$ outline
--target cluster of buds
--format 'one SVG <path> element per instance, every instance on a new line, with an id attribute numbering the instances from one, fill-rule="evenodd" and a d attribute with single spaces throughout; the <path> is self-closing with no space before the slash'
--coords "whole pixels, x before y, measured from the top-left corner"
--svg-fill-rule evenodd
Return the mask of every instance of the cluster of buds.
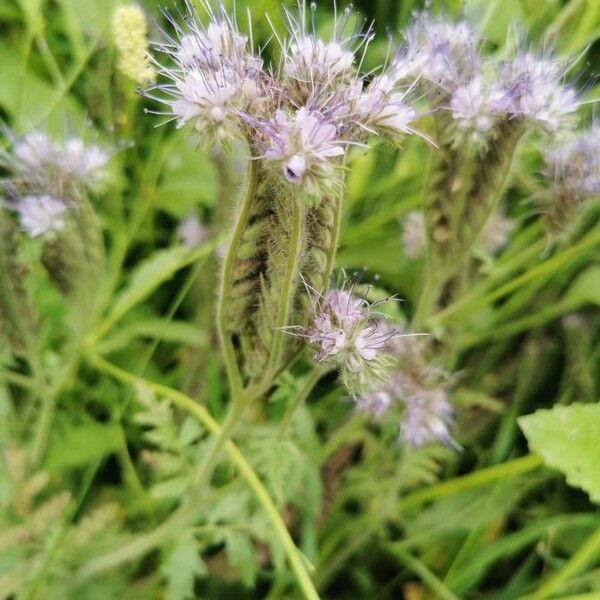
<path id="1" fill-rule="evenodd" d="M 390 340 L 397 335 L 398 331 L 387 326 L 378 316 L 374 310 L 378 303 L 371 303 L 363 296 L 358 296 L 353 293 L 353 285 L 346 289 L 343 285 L 340 289 L 332 288 L 322 295 L 318 295 L 314 290 L 308 290 L 311 301 L 311 312 L 310 321 L 307 327 L 296 326 L 288 329 L 292 334 L 305 338 L 315 351 L 314 358 L 316 362 L 330 365 L 338 370 L 347 389 L 354 397 L 374 390 L 388 379 L 390 363 L 389 347 Z"/>
<path id="2" fill-rule="evenodd" d="M 391 411 L 401 411 L 400 441 L 412 447 L 420 447 L 429 443 L 440 442 L 449 447 L 458 448 L 458 444 L 454 441 L 451 434 L 454 411 L 449 399 L 449 392 L 452 382 L 451 377 L 444 371 L 432 365 L 428 359 L 428 341 L 424 337 L 412 335 L 397 335 L 389 338 L 385 349 L 391 358 L 392 369 L 387 378 L 378 388 L 357 398 L 357 410 L 376 420 L 380 420 Z"/>
<path id="3" fill-rule="evenodd" d="M 105 170 L 110 154 L 94 144 L 85 144 L 81 139 L 72 137 L 61 143 L 54 141 L 45 132 L 35 131 L 20 138 L 9 132 L 11 146 L 0 155 L 0 163 L 9 172 L 10 177 L 4 184 L 4 207 L 18 216 L 20 227 L 28 237 L 42 239 L 42 259 L 51 277 L 64 292 L 85 288 L 86 283 L 97 282 L 99 273 L 103 267 L 104 251 L 101 229 L 88 198 L 88 193 L 99 188 L 105 177 Z"/>
<path id="4" fill-rule="evenodd" d="M 365 143 L 370 136 L 379 134 L 395 141 L 414 131 L 411 125 L 418 115 L 406 100 L 410 89 L 389 69 L 368 81 L 360 72 L 362 56 L 373 36 L 372 30 L 354 31 L 351 26 L 352 14 L 349 8 L 337 17 L 330 39 L 322 40 L 316 34 L 314 20 L 315 3 L 300 2 L 298 13 L 286 11 L 289 39 L 279 39 L 281 58 L 278 66 L 265 67 L 261 58 L 253 51 L 251 39 L 239 31 L 234 17 L 228 15 L 220 5 L 215 8 L 204 2 L 209 24 L 203 25 L 190 6 L 183 26 L 169 16 L 175 36 L 167 35 L 167 42 L 156 44 L 155 48 L 168 57 L 168 65 L 156 65 L 163 81 L 146 92 L 149 96 L 166 104 L 168 113 L 180 126 L 190 122 L 212 144 L 225 143 L 234 137 L 242 137 L 248 141 L 253 158 L 275 165 L 282 180 L 313 197 L 320 195 L 330 187 L 335 171 L 340 167 L 349 146 Z"/>
<path id="5" fill-rule="evenodd" d="M 560 233 L 570 222 L 587 200 L 600 195 L 600 126 L 595 125 L 573 139 L 550 148 L 544 154 L 544 174 L 549 186 L 540 195 L 540 207 L 544 214 L 546 224 L 551 233 Z"/>
<path id="6" fill-rule="evenodd" d="M 102 180 L 105 166 L 111 155 L 95 145 L 85 145 L 80 138 L 69 138 L 62 144 L 55 143 L 45 132 L 34 131 L 21 138 L 13 138 L 11 148 L 0 155 L 0 162 L 11 174 L 11 178 L 6 185 L 7 207 L 18 214 L 22 229 L 31 237 L 54 234 L 64 228 L 67 222 L 67 212 L 77 207 L 78 190 L 95 188 Z"/>
<path id="7" fill-rule="evenodd" d="M 480 53 L 481 42 L 472 28 L 464 22 L 453 23 L 423 13 L 418 15 L 406 32 L 404 46 L 395 58 L 393 69 L 397 77 L 417 84 L 432 106 L 451 116 L 450 127 L 454 145 L 482 148 L 498 135 L 498 127 L 508 122 L 515 121 L 538 126 L 549 132 L 556 132 L 568 122 L 579 105 L 574 89 L 563 84 L 566 65 L 554 58 L 523 49 L 518 50 L 512 58 L 501 60 Z"/>

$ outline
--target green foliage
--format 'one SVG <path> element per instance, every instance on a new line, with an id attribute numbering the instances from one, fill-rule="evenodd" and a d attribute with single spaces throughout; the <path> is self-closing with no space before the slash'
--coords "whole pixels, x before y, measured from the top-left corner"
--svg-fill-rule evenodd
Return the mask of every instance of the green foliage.
<path id="1" fill-rule="evenodd" d="M 226 428 L 233 401 L 217 333 L 215 303 L 230 225 L 239 211 L 247 165 L 239 147 L 220 155 L 201 145 L 202 140 L 143 110 L 158 108 L 120 75 L 108 26 L 116 0 L 6 0 L 0 3 L 0 121 L 19 135 L 38 128 L 63 138 L 74 136 L 113 151 L 106 179 L 90 196 L 89 213 L 79 213 L 77 223 L 90 238 L 60 255 L 64 265 L 96 250 L 89 273 L 72 271 L 69 284 L 82 290 L 77 296 L 63 294 L 48 273 L 50 244 L 23 236 L 4 196 L 4 165 L 0 214 L 0 600 L 190 600 L 194 598 L 300 598 L 314 587 L 321 598 L 431 600 L 440 597 L 486 600 L 599 597 L 600 458 L 599 360 L 600 232 L 598 202 L 591 203 L 559 240 L 547 240 L 534 207 L 542 185 L 540 154 L 548 141 L 534 133 L 522 139 L 507 182 L 485 174 L 490 154 L 473 159 L 495 193 L 507 183 L 503 198 L 470 194 L 464 237 L 470 242 L 496 200 L 515 228 L 499 252 L 476 252 L 457 271 L 449 253 L 438 256 L 455 288 L 444 290 L 437 310 L 422 322 L 440 367 L 450 372 L 459 451 L 437 444 L 410 451 L 398 442 L 399 411 L 375 422 L 358 415 L 334 373 L 316 371 L 309 352 L 284 353 L 272 368 L 270 384 L 256 393 L 219 447 L 218 427 Z M 345 195 L 308 208 L 300 245 L 306 254 L 297 271 L 309 285 L 322 289 L 333 266 L 358 280 L 354 290 L 374 301 L 397 298 L 376 308 L 394 325 L 409 328 L 427 276 L 427 256 L 409 256 L 401 237 L 406 215 L 426 204 L 448 209 L 444 186 L 424 198 L 429 166 L 441 150 L 412 135 L 400 150 L 379 146 L 369 153 L 358 147 L 348 152 Z M 486 50 L 503 57 L 526 29 L 537 47 L 552 48 L 576 63 L 566 76 L 584 95 L 581 122 L 590 123 L 600 88 L 592 75 L 599 70 L 600 3 L 589 0 L 356 0 L 356 24 L 375 17 L 377 35 L 363 60 L 366 69 L 381 63 L 390 52 L 387 38 L 427 4 L 433 12 L 464 16 L 484 29 Z M 277 306 L 289 257 L 289 197 L 263 176 L 260 181 L 271 202 L 276 195 L 281 213 L 271 214 L 268 203 L 253 205 L 233 269 L 236 281 L 225 320 L 235 354 L 258 352 L 265 364 L 284 332 L 278 325 L 297 323 L 308 305 L 304 287 L 299 283 L 288 306 Z M 272 31 L 284 33 L 280 0 L 237 1 L 238 23 L 246 31 L 246 7 L 251 9 L 256 46 L 266 45 L 264 59 L 279 53 Z M 177 223 L 193 215 L 205 225 L 204 239 L 193 248 L 181 244 Z M 321 0 L 314 20 L 317 31 L 332 31 L 333 2 Z M 156 0 L 143 0 L 153 40 L 165 23 Z M 430 136 L 434 115 L 426 114 L 417 125 Z M 249 320 L 255 324 L 249 340 L 236 337 Z M 303 340 L 286 334 L 290 348 L 302 348 Z M 251 373 L 259 383 L 266 369 Z"/>
<path id="2" fill-rule="evenodd" d="M 550 410 L 540 410 L 533 414 L 519 418 L 519 424 L 527 438 L 531 450 L 541 455 L 546 464 L 561 471 L 570 485 L 581 488 L 586 491 L 594 502 L 600 502 L 600 475 L 597 468 L 599 456 L 598 436 L 600 432 L 600 404 L 585 405 L 576 403 L 568 406 L 556 406 Z"/>

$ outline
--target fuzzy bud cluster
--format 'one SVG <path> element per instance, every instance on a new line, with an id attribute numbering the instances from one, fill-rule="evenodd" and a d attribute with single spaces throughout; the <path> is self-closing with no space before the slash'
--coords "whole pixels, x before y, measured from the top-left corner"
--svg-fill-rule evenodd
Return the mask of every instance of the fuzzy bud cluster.
<path id="1" fill-rule="evenodd" d="M 155 49 L 167 57 L 167 64 L 158 67 L 162 82 L 148 90 L 147 95 L 166 104 L 168 113 L 180 126 L 190 123 L 210 144 L 224 144 L 236 136 L 247 139 L 253 157 L 272 165 L 285 185 L 295 186 L 313 198 L 329 191 L 349 146 L 366 142 L 371 135 L 381 135 L 396 142 L 413 131 L 411 124 L 418 116 L 407 100 L 408 88 L 389 69 L 368 81 L 360 72 L 361 58 L 373 35 L 371 30 L 355 31 L 351 28 L 352 12 L 348 8 L 337 16 L 329 39 L 317 37 L 314 21 L 315 3 L 300 2 L 297 11 L 285 13 L 289 35 L 283 39 L 275 35 L 280 45 L 280 64 L 268 66 L 254 53 L 250 38 L 239 31 L 234 17 L 226 13 L 219 3 L 215 8 L 205 1 L 204 6 L 209 21 L 204 25 L 190 5 L 183 26 L 169 16 L 174 34 L 165 34 L 166 42 L 155 44 Z"/>
<path id="2" fill-rule="evenodd" d="M 590 199 L 600 195 L 600 128 L 597 124 L 572 139 L 561 144 L 552 147 L 544 153 L 544 174 L 549 186 L 541 195 L 541 208 L 545 215 L 547 224 L 553 233 L 564 229 L 572 220 L 577 211 Z"/>
<path id="3" fill-rule="evenodd" d="M 20 138 L 13 137 L 12 146 L 0 156 L 0 163 L 11 173 L 11 178 L 5 188 L 8 207 L 14 210 L 19 216 L 22 228 L 31 237 L 54 233 L 64 228 L 66 212 L 75 202 L 74 191 L 81 188 L 93 188 L 103 181 L 104 169 L 111 155 L 94 144 L 85 144 L 81 139 L 73 137 L 60 144 L 55 142 L 45 132 L 35 131 Z"/>
<path id="4" fill-rule="evenodd" d="M 412 447 L 419 447 L 437 441 L 454 448 L 458 447 L 451 434 L 454 411 L 449 399 L 449 389 L 452 381 L 447 373 L 433 366 L 428 359 L 428 343 L 425 338 L 413 335 L 397 335 L 389 339 L 386 349 L 392 358 L 393 368 L 384 383 L 375 390 L 357 397 L 357 410 L 377 421 L 395 409 L 401 412 L 400 441 Z"/>
<path id="5" fill-rule="evenodd" d="M 389 362 L 387 349 L 390 339 L 396 335 L 396 331 L 388 327 L 374 316 L 374 304 L 368 302 L 365 298 L 354 295 L 352 287 L 347 290 L 342 287 L 328 290 L 324 295 L 316 297 L 311 295 L 312 302 L 310 324 L 306 327 L 296 327 L 291 330 L 296 335 L 304 337 L 315 351 L 314 358 L 317 362 L 332 365 L 338 369 L 345 385 L 354 396 L 376 389 L 387 377 Z"/>
<path id="6" fill-rule="evenodd" d="M 450 115 L 452 131 L 448 132 L 455 145 L 483 148 L 497 135 L 498 126 L 515 121 L 553 133 L 567 125 L 579 105 L 575 90 L 563 83 L 566 67 L 561 61 L 530 50 L 518 50 L 514 57 L 504 60 L 481 54 L 481 43 L 476 32 L 465 22 L 452 23 L 440 17 L 433 17 L 426 13 L 419 13 L 405 33 L 405 41 L 394 62 L 395 76 L 418 86 L 432 107 Z"/>

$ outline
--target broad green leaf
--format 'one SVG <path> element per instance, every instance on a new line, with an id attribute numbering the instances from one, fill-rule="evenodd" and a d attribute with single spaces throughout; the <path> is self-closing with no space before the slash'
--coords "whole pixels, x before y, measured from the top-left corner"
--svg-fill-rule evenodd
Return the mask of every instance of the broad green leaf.
<path id="1" fill-rule="evenodd" d="M 185 532 L 178 540 L 167 556 L 162 565 L 162 571 L 167 581 L 167 587 L 164 600 L 186 600 L 195 598 L 194 589 L 195 578 L 207 573 L 206 567 L 201 557 L 198 543 L 190 532 Z"/>
<path id="2" fill-rule="evenodd" d="M 46 455 L 45 464 L 46 468 L 53 471 L 59 471 L 80 466 L 101 459 L 117 450 L 121 443 L 121 433 L 118 425 L 114 423 L 106 423 L 91 422 L 75 425 L 55 436 Z"/>
<path id="3" fill-rule="evenodd" d="M 597 466 L 600 462 L 600 404 L 573 404 L 568 406 L 556 406 L 550 410 L 540 410 L 533 414 L 521 417 L 518 422 L 528 441 L 530 449 L 541 456 L 548 465 L 561 471 L 570 485 L 580 488 L 587 492 L 594 502 L 600 502 L 600 471 Z"/>

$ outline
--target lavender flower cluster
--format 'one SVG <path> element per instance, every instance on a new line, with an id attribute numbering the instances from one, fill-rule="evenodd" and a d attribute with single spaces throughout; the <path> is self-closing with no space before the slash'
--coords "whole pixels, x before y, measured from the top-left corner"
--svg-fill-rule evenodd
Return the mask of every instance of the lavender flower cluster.
<path id="1" fill-rule="evenodd" d="M 365 31 L 354 31 L 351 26 L 352 14 L 349 8 L 336 18 L 331 36 L 326 41 L 317 37 L 314 18 L 315 4 L 300 3 L 298 13 L 285 12 L 290 37 L 279 40 L 281 55 L 280 65 L 267 67 L 253 50 L 252 41 L 240 33 L 234 18 L 226 13 L 220 5 L 216 9 L 206 2 L 204 6 L 209 18 L 207 25 L 201 24 L 195 12 L 190 7 L 183 26 L 171 17 L 174 34 L 154 47 L 168 58 L 168 65 L 156 65 L 165 82 L 152 87 L 147 91 L 148 95 L 166 104 L 168 114 L 180 126 L 190 123 L 213 143 L 225 143 L 232 138 L 241 136 L 247 139 L 253 156 L 276 166 L 284 180 L 314 197 L 327 190 L 349 147 L 364 144 L 370 136 L 378 134 L 397 142 L 406 134 L 414 133 L 412 125 L 418 115 L 408 101 L 410 87 L 401 83 L 394 69 L 387 69 L 370 79 L 360 73 L 362 59 L 373 34 L 370 28 Z"/>
<path id="2" fill-rule="evenodd" d="M 567 125 L 580 104 L 575 89 L 563 83 L 568 65 L 546 54 L 519 47 L 513 57 L 499 60 L 493 56 L 485 56 L 480 52 L 481 42 L 473 29 L 463 22 L 454 23 L 423 13 L 418 15 L 406 32 L 403 46 L 392 64 L 395 79 L 417 85 L 432 107 L 450 114 L 452 126 L 451 136 L 456 145 L 466 144 L 481 147 L 487 145 L 497 134 L 497 129 L 502 123 L 517 122 L 539 127 L 548 132 L 555 132 Z"/>
<path id="3" fill-rule="evenodd" d="M 449 399 L 450 377 L 443 371 L 432 366 L 427 358 L 428 343 L 423 337 L 403 333 L 401 329 L 389 325 L 375 309 L 379 303 L 369 303 L 366 298 L 355 295 L 352 287 L 332 288 L 320 297 L 311 292 L 312 305 L 311 318 L 308 327 L 294 327 L 293 333 L 305 338 L 315 351 L 315 361 L 335 367 L 355 401 L 357 410 L 378 421 L 394 409 L 401 408 L 400 441 L 414 447 L 419 447 L 432 442 L 439 442 L 456 447 L 451 435 L 453 420 L 453 409 Z"/>
<path id="4" fill-rule="evenodd" d="M 102 181 L 105 167 L 111 155 L 94 144 L 86 145 L 81 139 L 73 137 L 60 144 L 52 140 L 45 132 L 34 131 L 20 138 L 13 137 L 10 149 L 0 154 L 0 164 L 10 172 L 11 178 L 4 184 L 7 207 L 18 214 L 22 229 L 31 237 L 55 233 L 63 229 L 66 223 L 66 212 L 75 205 L 77 187 L 94 188 Z"/>

